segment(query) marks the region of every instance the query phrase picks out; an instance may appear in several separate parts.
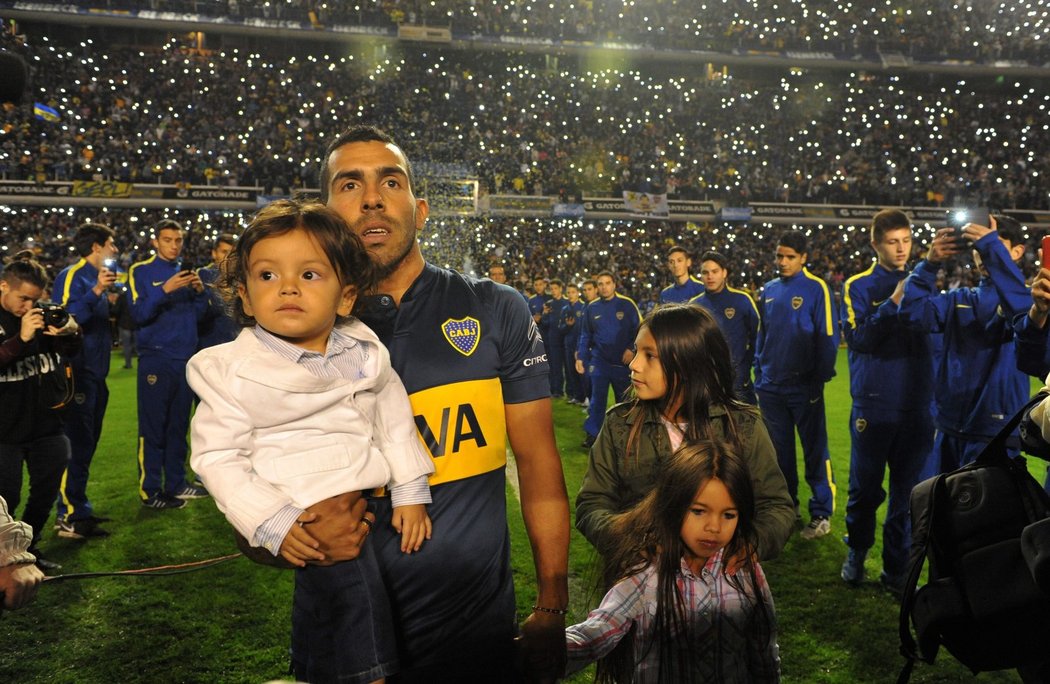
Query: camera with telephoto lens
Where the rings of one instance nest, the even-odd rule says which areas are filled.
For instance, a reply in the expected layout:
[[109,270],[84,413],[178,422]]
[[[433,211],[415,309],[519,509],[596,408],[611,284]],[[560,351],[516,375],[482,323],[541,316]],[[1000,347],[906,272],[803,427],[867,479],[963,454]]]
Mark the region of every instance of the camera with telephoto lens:
[[42,310],[45,326],[59,328],[63,328],[68,322],[70,318],[69,314],[61,305],[48,301],[40,301],[35,305]]

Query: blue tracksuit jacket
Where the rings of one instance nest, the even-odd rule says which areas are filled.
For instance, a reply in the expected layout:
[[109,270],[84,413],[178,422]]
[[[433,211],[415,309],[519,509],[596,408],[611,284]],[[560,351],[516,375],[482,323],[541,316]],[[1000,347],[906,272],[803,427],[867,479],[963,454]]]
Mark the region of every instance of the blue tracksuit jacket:
[[[559,331],[565,340],[566,347],[574,351],[577,349],[582,323],[583,312],[585,308],[584,302],[578,299],[575,304],[570,304],[566,299],[566,304],[559,313],[558,326]],[[575,319],[573,324],[569,325],[567,320],[570,316]]]
[[113,344],[109,315],[109,303],[105,292],[98,296],[92,291],[98,280],[98,270],[82,258],[60,272],[52,287],[53,296],[73,317],[81,327],[84,341],[82,349],[71,361],[78,376],[88,375],[97,380],[105,380],[109,370]]
[[[1023,288],[1023,276],[996,235],[991,234],[974,243],[990,275],[973,288],[957,288],[941,294],[935,290],[938,265],[922,261],[907,279],[899,314],[903,322],[918,329],[943,333],[943,351],[940,356],[935,396],[937,408],[936,425],[943,433],[964,438],[978,437],[985,441],[996,434],[1002,425],[1028,399],[1029,379],[1017,369],[1012,327],[1003,310],[1020,305],[1016,282]],[[1003,290],[1013,293],[1010,300],[1001,298],[993,281],[1001,282]]]
[[847,280],[843,292],[841,328],[849,349],[850,389],[854,408],[868,408],[928,411],[933,389],[933,364],[929,334],[924,330],[907,326],[898,319],[898,307],[889,299],[898,283],[909,275],[906,271],[892,271],[875,263],[871,267]]
[[617,294],[608,300],[599,297],[588,304],[585,308],[577,351],[578,357],[586,367],[592,364],[600,364],[623,367],[623,352],[633,347],[641,317],[638,308],[632,299],[623,295]]
[[660,303],[686,303],[698,296],[704,293],[705,289],[701,282],[691,276],[684,284],[680,285],[676,282],[664,288],[660,294]]
[[767,283],[763,289],[761,306],[762,322],[757,338],[755,368],[755,389],[768,392],[784,394],[824,384],[834,376],[839,335],[830,292],[826,283],[804,268],[801,272],[788,278],[777,278]]
[[138,326],[137,345],[140,355],[156,354],[172,359],[188,360],[197,350],[197,326],[207,310],[208,300],[206,292],[198,293],[188,286],[167,294],[163,293],[162,285],[177,272],[177,264],[154,256],[146,260],[135,264],[129,269],[129,285],[132,293],[131,314]]
[[756,341],[761,322],[759,311],[754,301],[747,292],[727,286],[717,293],[705,292],[689,301],[708,310],[718,323],[728,342],[732,358],[735,382],[734,388],[738,396],[750,396],[751,380],[751,371],[754,361]]

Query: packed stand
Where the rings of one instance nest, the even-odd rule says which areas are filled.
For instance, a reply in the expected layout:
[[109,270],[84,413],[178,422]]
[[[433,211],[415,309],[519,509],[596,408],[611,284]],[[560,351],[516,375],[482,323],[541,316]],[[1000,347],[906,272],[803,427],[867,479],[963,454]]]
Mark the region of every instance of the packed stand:
[[753,200],[921,205],[973,203],[980,206],[1039,208],[1050,206],[1042,178],[1050,173],[1050,139],[1043,132],[1050,94],[1020,81],[990,91],[954,81],[922,86],[890,76],[787,74],[769,83],[693,75],[659,78],[632,71],[548,72],[527,55],[490,56],[484,66],[458,53],[416,49],[369,65],[364,58],[316,55],[278,60],[235,52],[201,56],[171,43],[155,51],[58,45],[32,38],[24,48],[33,70],[32,99],[56,110],[59,122],[34,117],[32,101],[0,113],[0,179],[51,180],[93,179],[145,183],[183,183],[261,186],[267,193],[314,186],[325,136],[354,121],[368,120],[391,130],[413,131],[405,147],[422,168],[441,166],[447,174],[480,178],[482,193],[615,196],[625,189],[666,192],[676,197],[719,199],[738,206]]
[[400,23],[449,27],[456,36],[489,37],[510,36],[542,41],[591,41],[683,50],[767,49],[835,52],[842,54],[872,54],[880,50],[899,51],[919,59],[1027,60],[1038,65],[1050,58],[1046,38],[1049,11],[1024,0],[1006,0],[992,3],[969,0],[916,0],[905,5],[885,3],[877,7],[838,0],[796,0],[771,6],[740,0],[717,1],[700,5],[684,0],[651,0],[644,2],[562,0],[542,3],[529,0],[366,0],[354,3],[339,3],[322,0],[81,0],[71,3],[82,7],[121,10],[145,10],[226,18],[394,29]]

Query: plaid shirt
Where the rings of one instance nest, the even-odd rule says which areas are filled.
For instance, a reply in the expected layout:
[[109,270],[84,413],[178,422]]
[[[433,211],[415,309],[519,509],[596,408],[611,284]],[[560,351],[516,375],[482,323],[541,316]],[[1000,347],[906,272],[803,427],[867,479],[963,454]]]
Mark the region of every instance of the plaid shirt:
[[[740,683],[753,682],[780,682],[779,658],[775,624],[771,625],[768,641],[760,642],[755,636],[754,620],[758,619],[752,597],[755,590],[744,570],[735,575],[747,592],[738,592],[722,574],[722,550],[710,558],[699,576],[693,574],[683,560],[677,580],[694,633],[701,635],[695,647],[695,663],[699,670],[690,680],[700,682]],[[567,628],[568,672],[574,672],[607,655],[636,623],[637,627],[634,643],[635,684],[657,683],[660,664],[659,644],[650,644],[657,603],[657,573],[652,564],[643,571],[616,584],[584,622]],[[763,571],[756,563],[757,587],[772,614],[773,602]]]

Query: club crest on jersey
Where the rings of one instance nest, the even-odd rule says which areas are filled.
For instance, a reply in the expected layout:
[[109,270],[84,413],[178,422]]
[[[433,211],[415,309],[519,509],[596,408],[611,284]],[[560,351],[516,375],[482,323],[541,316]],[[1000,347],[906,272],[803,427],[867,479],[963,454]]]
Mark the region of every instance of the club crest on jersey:
[[616,311],[616,316],[617,320],[623,320],[624,316],[624,312],[620,311]]
[[152,386],[156,384],[158,379],[157,375],[153,374],[148,374],[146,379],[148,384]]
[[855,422],[855,427],[858,433],[862,432],[866,429],[867,425],[866,419],[858,418]]
[[466,356],[470,356],[477,348],[481,336],[480,323],[476,318],[469,317],[462,319],[449,319],[441,325],[441,329],[446,339],[457,351]]
[[798,310],[802,306],[803,302],[803,297],[797,296],[792,298],[791,305],[794,310]]
[[730,307],[724,309],[724,314],[727,319],[730,320],[735,316],[735,308]]

